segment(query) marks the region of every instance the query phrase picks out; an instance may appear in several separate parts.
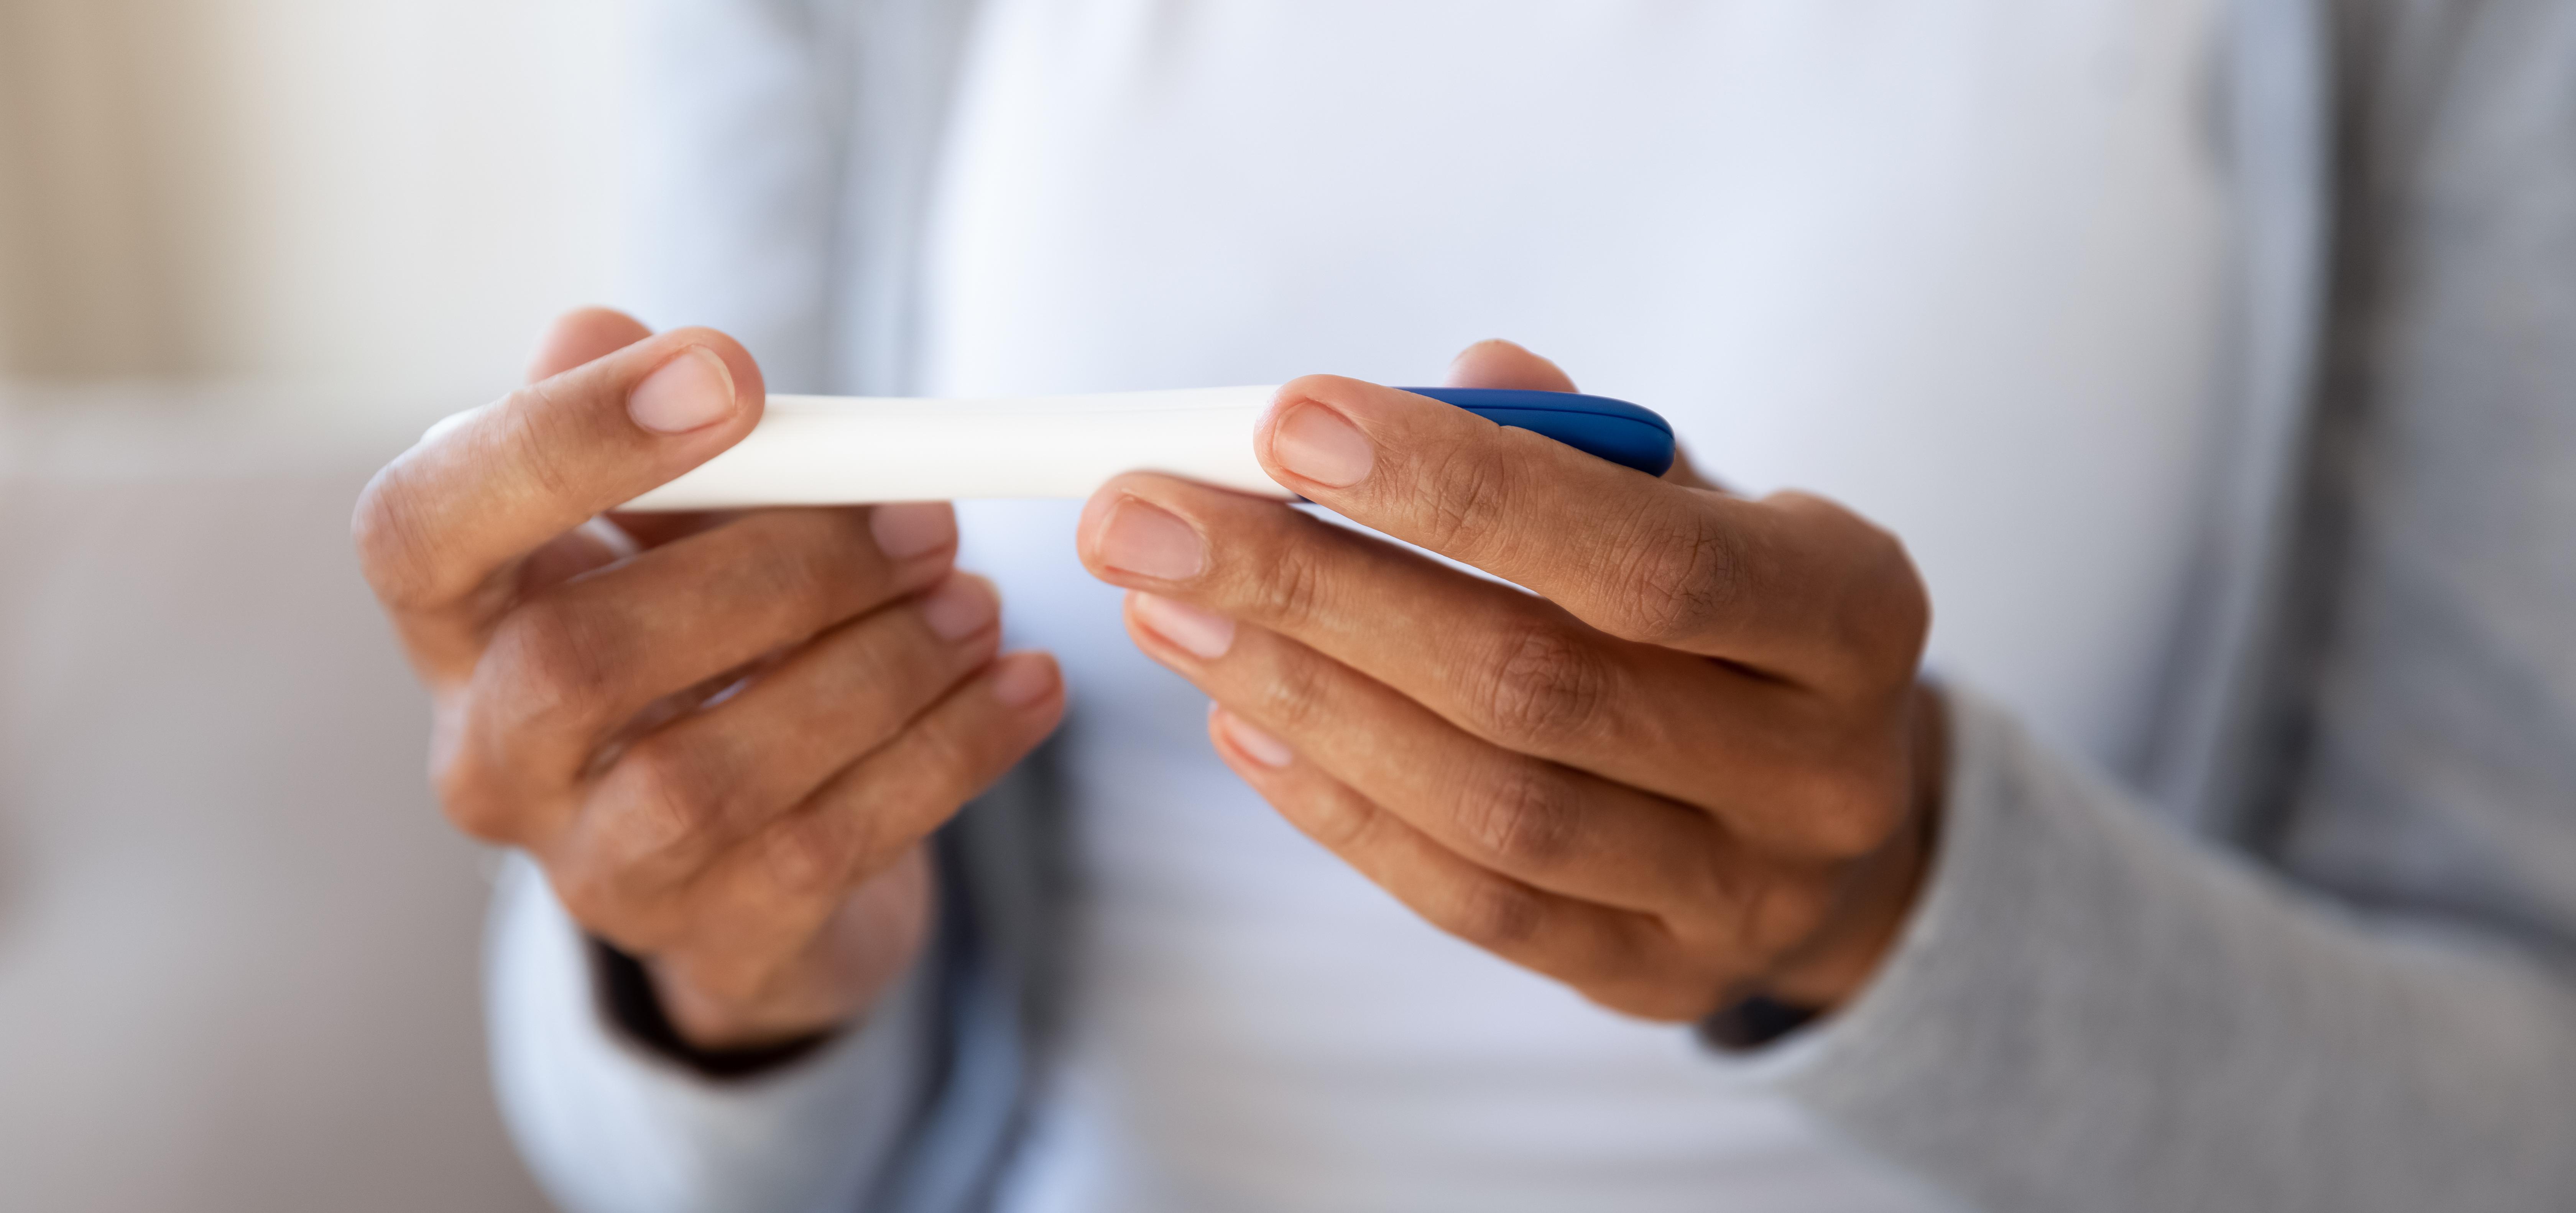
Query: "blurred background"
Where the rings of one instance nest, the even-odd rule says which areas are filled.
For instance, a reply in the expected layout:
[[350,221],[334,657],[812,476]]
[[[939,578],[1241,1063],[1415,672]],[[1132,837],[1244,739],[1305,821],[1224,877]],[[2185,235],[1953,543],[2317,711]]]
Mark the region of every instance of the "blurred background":
[[615,299],[621,39],[618,0],[0,0],[0,1206],[33,1210],[537,1209],[543,1204],[505,1143],[484,1079],[475,958],[488,860],[442,827],[422,781],[426,710],[379,625],[348,555],[346,514],[366,476],[435,417],[504,391],[542,319],[569,305]]
[[484,389],[506,379],[536,324],[561,301],[606,290],[617,237],[607,198],[617,144],[619,8],[607,0],[0,0],[0,344],[10,374],[35,381],[157,380],[347,386],[366,392]]

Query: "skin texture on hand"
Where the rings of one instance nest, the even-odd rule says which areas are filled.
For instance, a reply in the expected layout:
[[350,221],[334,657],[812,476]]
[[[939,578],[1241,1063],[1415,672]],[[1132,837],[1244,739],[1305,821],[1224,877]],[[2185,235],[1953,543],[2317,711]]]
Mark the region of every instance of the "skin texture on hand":
[[764,396],[759,370],[736,342],[706,329],[658,334],[616,312],[569,314],[548,334],[525,388],[399,457],[366,488],[353,524],[362,567],[435,704],[431,770],[447,815],[468,834],[532,854],[577,923],[643,961],[675,1029],[700,1049],[740,1048],[813,1034],[861,1014],[919,952],[934,902],[921,839],[1043,739],[1063,711],[1061,677],[1045,653],[998,655],[1000,603],[989,583],[954,571],[955,523],[945,504],[602,518],[601,514],[730,447],[757,423]]
[[[1150,473],[1119,477],[1087,503],[1079,538],[1092,573],[1128,590],[1127,626],[1140,648],[1211,695],[1210,735],[1219,755],[1293,823],[1438,926],[1623,1013],[1691,1021],[1752,993],[1828,1010],[1858,991],[1898,935],[1925,871],[1941,776],[1940,703],[1916,679],[1931,608],[1921,580],[1897,540],[1833,502],[1792,492],[1746,501],[1677,475],[1657,480],[1415,394],[1319,375],[1283,386],[1255,441],[1275,480],[1320,506],[1513,583],[1500,586],[1282,505]],[[1562,371],[1513,345],[1489,342],[1463,354],[1450,379],[1458,385],[1572,390]]]

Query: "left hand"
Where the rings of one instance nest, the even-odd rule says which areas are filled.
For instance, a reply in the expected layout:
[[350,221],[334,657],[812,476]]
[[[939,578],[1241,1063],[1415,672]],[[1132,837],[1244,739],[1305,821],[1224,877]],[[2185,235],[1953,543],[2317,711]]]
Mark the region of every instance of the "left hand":
[[[1139,646],[1212,696],[1210,731],[1220,756],[1291,821],[1436,925],[1627,1014],[1692,1021],[1752,993],[1826,1010],[1855,994],[1895,939],[1923,876],[1940,779],[1939,701],[1916,678],[1930,613],[1924,586],[1897,539],[1830,501],[1788,492],[1755,501],[1636,472],[1420,396],[1353,380],[1315,375],[1285,385],[1255,436],[1261,460],[1279,484],[1355,521],[1535,591],[1490,582],[1279,504],[1156,474],[1123,475],[1090,499],[1078,534],[1092,573],[1129,590],[1126,623]],[[1516,346],[1491,341],[1463,354],[1450,379],[1461,385],[1572,390],[1561,371]]]

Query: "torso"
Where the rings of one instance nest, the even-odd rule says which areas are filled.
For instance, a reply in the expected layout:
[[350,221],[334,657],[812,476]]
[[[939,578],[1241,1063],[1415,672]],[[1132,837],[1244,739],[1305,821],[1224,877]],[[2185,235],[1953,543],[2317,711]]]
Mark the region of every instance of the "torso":
[[[1270,383],[1312,370],[1418,383],[1471,339],[1506,335],[1558,360],[1585,386],[1670,416],[1703,470],[1747,491],[1793,485],[1839,496],[1906,537],[1935,592],[1934,664],[2018,709],[2044,734],[2111,762],[2126,755],[2172,618],[2205,437],[2222,225],[2199,94],[2213,26],[2207,0],[1496,4],[1005,0],[991,5],[970,54],[930,246],[924,388],[953,395]],[[1208,754],[1198,693],[1134,653],[1117,625],[1117,593],[1084,577],[1071,554],[1071,505],[968,505],[969,561],[1002,581],[1015,637],[1064,657],[1075,701],[1066,736],[1084,899],[1071,1039],[1016,1200],[1027,1210],[1917,1208],[1924,1196],[1701,1055],[1679,1029],[1628,1022],[1428,928],[1284,824]]]

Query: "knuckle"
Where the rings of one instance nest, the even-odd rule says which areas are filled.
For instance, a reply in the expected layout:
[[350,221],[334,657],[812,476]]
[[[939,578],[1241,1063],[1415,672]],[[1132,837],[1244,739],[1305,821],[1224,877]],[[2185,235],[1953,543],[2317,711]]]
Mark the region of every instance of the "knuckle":
[[575,494],[583,480],[577,454],[590,446],[573,430],[568,420],[581,412],[577,403],[560,400],[553,380],[515,388],[491,409],[501,427],[493,440],[515,456],[509,463],[547,500],[559,500]]
[[1544,929],[1548,906],[1534,890],[1505,880],[1487,879],[1478,881],[1459,892],[1447,910],[1441,925],[1454,935],[1486,950],[1507,954],[1520,951],[1535,941]]
[[519,814],[507,798],[495,793],[486,780],[451,769],[435,774],[434,780],[443,815],[460,832],[480,842],[493,845],[504,845],[517,841]]
[[810,893],[837,885],[852,865],[852,857],[863,850],[852,815],[826,809],[793,817],[774,828],[762,849],[762,857],[773,878],[788,891]]
[[846,705],[850,714],[843,717],[843,740],[857,752],[871,751],[901,728],[905,723],[967,677],[955,667],[943,667],[942,660],[955,660],[948,651],[928,645],[906,643],[873,632],[821,640],[807,652],[818,659],[813,671],[836,703]]
[[1277,732],[1296,734],[1309,733],[1325,722],[1331,714],[1329,707],[1328,667],[1323,660],[1309,658],[1276,661],[1261,686],[1261,718]]
[[995,765],[983,731],[962,726],[951,727],[925,727],[919,731],[915,740],[915,759],[926,770],[935,774],[934,785],[944,789],[977,785],[989,766]]
[[759,600],[791,605],[800,617],[816,620],[837,619],[843,612],[842,605],[860,579],[861,554],[874,548],[842,541],[838,531],[852,524],[849,519],[801,512],[767,517],[768,524],[786,532],[755,548],[759,556],[744,571],[750,592]]
[[1864,752],[1807,770],[1799,781],[1797,831],[1809,849],[1834,858],[1851,858],[1869,854],[1883,846],[1899,827],[1910,796],[1904,779],[1889,760]]
[[1514,763],[1506,772],[1478,786],[1461,807],[1458,823],[1467,841],[1486,859],[1511,872],[1545,872],[1565,864],[1577,848],[1580,825],[1570,786],[1563,779],[1533,763]]
[[432,557],[431,529],[399,463],[378,472],[362,493],[352,517],[352,535],[362,574],[383,605],[398,611],[424,608],[435,604],[440,590]]
[[1901,539],[1832,499],[1799,492],[1780,492],[1764,501],[1790,518],[1811,537],[1810,547],[1838,554],[1828,575],[1835,580],[1825,601],[1826,625],[1834,630],[1839,649],[1855,658],[1857,668],[1872,675],[1871,684],[1889,680],[1909,683],[1931,624],[1931,606],[1928,592]]
[[1445,451],[1419,481],[1412,514],[1421,520],[1426,547],[1473,564],[1489,551],[1510,513],[1510,504],[1519,494],[1515,461],[1493,458],[1490,451],[1461,446]]
[[1370,848],[1386,822],[1383,812],[1354,796],[1346,797],[1326,794],[1309,798],[1299,804],[1294,820],[1318,843],[1336,854],[1348,856]]
[[627,935],[623,899],[612,871],[584,850],[548,866],[548,876],[558,902],[571,919],[593,933],[613,937]]
[[733,815],[734,799],[740,784],[739,764],[729,759],[724,746],[710,738],[679,736],[665,733],[646,738],[629,750],[619,763],[616,774],[630,806],[633,836],[646,852],[670,852],[705,846],[721,834]]
[[1737,966],[1747,973],[1762,972],[1812,939],[1830,916],[1834,897],[1832,887],[1826,881],[1774,872],[1751,878],[1741,892],[1731,942]]
[[1299,830],[1329,851],[1366,868],[1371,855],[1384,851],[1391,818],[1368,798],[1335,783],[1270,798],[1272,804]]
[[1904,545],[1894,534],[1863,522],[1868,533],[1862,542],[1863,572],[1851,607],[1869,639],[1867,649],[1893,681],[1910,686],[1931,626],[1930,596]]
[[429,771],[431,783],[444,817],[461,832],[478,841],[496,846],[522,842],[528,807],[493,767],[490,756],[473,742],[473,734],[464,722],[443,719],[434,733]]
[[614,628],[592,611],[558,602],[538,601],[511,613],[496,632],[485,658],[486,669],[500,685],[489,688],[511,704],[513,717],[533,723],[586,724],[603,716],[615,700],[628,656]]
[[1257,579],[1258,617],[1292,631],[1303,622],[1317,618],[1327,605],[1329,576],[1326,561],[1318,543],[1293,540],[1272,544],[1263,562],[1268,570]]
[[1499,658],[1482,666],[1482,685],[1468,697],[1471,709],[1478,713],[1478,730],[1501,744],[1526,751],[1555,752],[1598,734],[1610,701],[1610,673],[1600,654],[1566,629],[1546,622],[1530,622],[1514,628],[1498,645]]
[[1712,629],[1735,596],[1739,574],[1746,565],[1738,546],[1742,541],[1709,512],[1693,508],[1670,517],[1636,523],[1629,541],[1619,546],[1627,553],[1615,575],[1624,592],[1615,629],[1631,639],[1668,645],[1703,635]]

